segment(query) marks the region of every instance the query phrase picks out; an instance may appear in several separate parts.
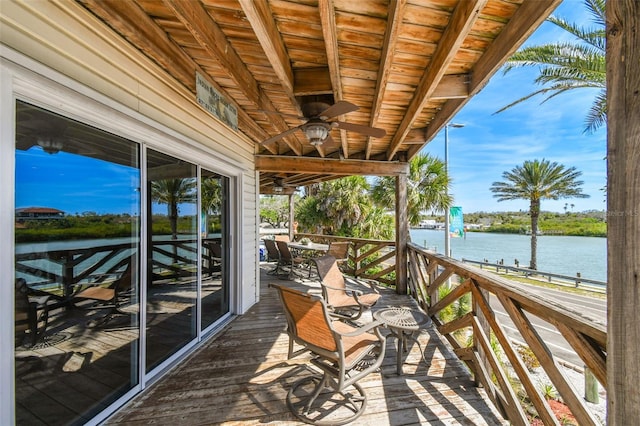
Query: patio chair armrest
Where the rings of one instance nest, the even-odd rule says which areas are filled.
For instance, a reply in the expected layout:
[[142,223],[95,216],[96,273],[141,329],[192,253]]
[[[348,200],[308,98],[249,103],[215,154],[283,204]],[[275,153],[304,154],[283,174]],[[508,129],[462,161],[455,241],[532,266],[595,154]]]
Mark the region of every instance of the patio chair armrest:
[[364,294],[361,290],[345,288],[339,288],[330,286],[323,283],[322,285],[328,289],[336,291],[341,291],[348,295],[354,297],[357,301],[357,297],[362,295]]
[[360,282],[362,282],[368,285],[369,285],[370,289],[376,293],[379,293],[378,287],[379,283],[375,280],[366,278],[357,278],[356,280]]
[[384,326],[383,322],[375,320],[362,326],[349,333],[342,333],[335,331],[341,336],[347,337],[351,337],[358,336],[365,333],[378,328]]

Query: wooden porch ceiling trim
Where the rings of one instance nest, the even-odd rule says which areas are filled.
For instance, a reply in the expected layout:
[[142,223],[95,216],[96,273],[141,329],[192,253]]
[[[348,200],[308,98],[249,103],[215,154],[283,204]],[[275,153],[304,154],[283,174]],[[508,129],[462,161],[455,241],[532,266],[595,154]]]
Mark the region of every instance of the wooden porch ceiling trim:
[[[115,0],[79,0],[100,18],[110,23],[113,28],[121,34],[126,35],[131,42],[138,46],[145,46],[145,53],[159,63],[186,87],[195,93],[195,71],[204,76],[209,75],[196,62],[174,43],[168,36],[140,7],[136,2]],[[266,139],[268,135],[265,130],[254,121],[245,110],[233,102],[233,97],[222,87],[216,82],[208,79],[210,84],[237,107],[239,125],[250,138]],[[270,152],[275,154],[276,150],[272,147],[266,147]]]
[[[213,21],[201,3],[190,0],[165,0],[165,4],[169,7],[180,21],[191,33],[197,41],[210,55],[216,59],[234,81],[249,101],[253,103],[257,109],[272,112],[270,120],[276,129],[281,133],[291,128],[278,113],[271,101],[260,88],[260,86],[231,44],[217,23]],[[298,141],[292,137],[284,137],[284,141],[296,155],[302,155],[302,150]]]
[[412,100],[397,131],[394,136],[387,152],[387,159],[392,160],[412,126],[419,116],[430,97],[444,75],[447,67],[452,61],[460,46],[468,35],[473,25],[478,18],[480,11],[489,0],[460,1],[454,12],[450,23],[444,33],[437,47],[430,64],[426,69]]
[[[389,7],[389,14],[381,58],[381,62],[377,79],[370,121],[369,126],[376,127],[380,110],[382,106],[383,96],[383,91],[389,78],[393,61],[394,47],[397,42],[401,21],[398,17],[402,17],[404,9],[406,5],[406,0],[391,0]],[[369,160],[371,156],[372,138],[368,136],[365,151],[365,158]]]
[[266,0],[238,0],[265,53],[275,73],[278,77],[284,89],[293,101],[294,98],[294,75],[290,59],[283,41],[270,10]]
[[[470,0],[432,1],[390,0],[383,2],[336,0],[285,0],[157,0],[77,0],[189,90],[195,94],[195,72],[201,73],[238,110],[238,130],[253,141],[255,155],[262,156],[300,157],[308,162],[343,160],[405,162],[417,154],[474,94],[478,92],[512,52],[530,35],[562,0]],[[383,128],[388,135],[374,139],[355,131],[336,128],[330,134],[334,142],[312,147],[298,126],[304,123],[302,110],[314,102],[331,104],[338,101],[354,102],[360,109],[334,119],[348,123]],[[371,166],[356,168],[356,173],[370,174]],[[321,181],[333,179],[328,173]],[[275,136],[286,132],[281,140]]]
[[380,176],[395,176],[409,173],[409,164],[405,162],[378,161],[364,160],[316,158],[284,156],[273,156],[255,155],[256,165],[256,170],[261,172],[278,173],[293,173],[316,174],[343,176],[359,175]]
[[[334,99],[341,100],[343,97],[342,83],[340,79],[340,64],[338,46],[337,31],[335,17],[335,9],[333,0],[319,0],[318,5],[322,27],[323,36],[325,41],[326,51],[328,62],[328,67],[333,90]],[[346,133],[343,129],[338,132],[340,136],[338,141],[342,148],[342,152],[345,158],[349,158],[349,147]],[[344,117],[338,117],[340,120]]]

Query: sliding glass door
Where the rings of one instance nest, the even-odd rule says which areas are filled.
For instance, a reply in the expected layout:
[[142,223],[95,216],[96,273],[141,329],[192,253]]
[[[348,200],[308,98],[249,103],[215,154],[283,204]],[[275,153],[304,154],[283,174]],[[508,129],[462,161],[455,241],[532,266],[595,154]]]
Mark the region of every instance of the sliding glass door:
[[18,424],[81,424],[141,389],[147,378],[153,376],[229,313],[231,289],[230,178],[202,166],[24,102],[16,102],[15,181],[15,362],[16,420]]
[[146,371],[151,370],[197,336],[197,317],[196,313],[198,266],[197,166],[150,149],[147,152],[148,226],[147,238],[148,255],[147,259],[146,308]]
[[16,424],[60,424],[83,423],[139,384],[139,327],[140,179],[140,145],[24,102],[16,102],[15,193],[15,360]]
[[202,315],[201,329],[204,330],[229,311],[229,217],[228,213],[229,185],[229,179],[213,172],[202,169],[201,174],[201,228],[203,261],[202,266],[202,295],[201,299]]

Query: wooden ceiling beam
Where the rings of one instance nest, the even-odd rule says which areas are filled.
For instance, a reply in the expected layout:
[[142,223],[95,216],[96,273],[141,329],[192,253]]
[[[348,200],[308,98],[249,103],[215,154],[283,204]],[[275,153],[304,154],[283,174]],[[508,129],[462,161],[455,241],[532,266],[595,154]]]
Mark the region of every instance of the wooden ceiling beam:
[[459,2],[452,15],[451,20],[443,34],[429,64],[424,73],[401,123],[393,137],[387,152],[387,159],[391,160],[395,155],[414,122],[419,116],[426,103],[435,90],[462,43],[469,33],[473,25],[478,18],[481,10],[489,0],[470,0]]
[[[223,31],[207,12],[200,2],[188,0],[163,0],[181,22],[185,26],[200,45],[204,49],[215,59],[230,77],[234,80],[238,87],[243,93],[258,109],[277,113],[277,110],[272,103],[260,88],[258,83],[233,47],[227,39]],[[289,126],[279,114],[272,114],[270,120],[278,132],[283,132],[289,130]],[[302,148],[298,140],[291,136],[282,138],[296,155],[302,155]]]
[[284,92],[299,115],[302,115],[302,111],[295,97],[294,88],[294,84],[295,80],[290,58],[281,35],[278,29],[270,8],[266,0],[239,0],[241,6],[252,28],[256,35],[261,46],[275,73],[282,85]]
[[[478,61],[470,74],[470,80],[468,86],[469,98],[465,99],[452,99],[445,103],[442,108],[429,123],[425,133],[425,140],[430,141],[453,116],[462,108],[468,99],[479,92],[488,82],[493,75],[501,66],[538,27],[555,8],[560,4],[562,0],[538,0],[540,1],[524,2],[519,8],[496,39]],[[416,152],[416,147],[412,147],[409,152],[410,156]]]
[[317,174],[344,176],[358,175],[369,176],[395,176],[409,173],[409,164],[405,162],[377,161],[367,160],[347,160],[320,158],[257,155],[255,158],[255,164],[256,170],[261,172],[282,173],[294,173]]
[[[194,60],[175,44],[159,26],[144,12],[136,2],[116,0],[79,0],[87,7],[115,30],[122,34],[133,44],[139,46],[144,46],[143,52],[162,67],[178,81],[186,87],[195,94],[195,71],[205,76],[209,75],[196,64]],[[268,137],[267,133],[241,108],[236,104],[232,97],[219,85],[209,78],[209,83],[224,96],[235,105],[238,111],[239,126],[245,134],[254,140],[263,140]],[[275,148],[271,147],[269,151],[276,154]]]
[[462,74],[460,75],[451,75],[443,76],[438,85],[429,98],[434,100],[439,99],[469,98],[469,87],[471,76],[467,74]]
[[238,0],[263,49],[268,60],[286,92],[293,94],[294,78],[293,72],[287,51],[268,4],[266,0]]
[[332,86],[330,73],[328,67],[321,67],[319,68],[307,68],[295,70],[293,71],[294,79],[293,93],[297,96],[328,94],[333,94],[333,90]]
[[[387,27],[385,31],[385,36],[379,69],[369,125],[372,127],[377,127],[377,121],[384,96],[383,96],[391,69],[397,41],[404,11],[406,4],[406,0],[391,0],[388,9]],[[368,136],[365,149],[365,158],[369,159],[371,155],[372,145],[372,138]]]
[[[337,28],[335,18],[335,8],[333,0],[318,0],[318,6],[327,56],[329,72],[333,89],[334,100],[337,101],[343,100],[343,94],[340,70],[339,53],[339,49],[337,37]],[[345,158],[349,158],[349,149],[346,131],[340,129],[340,143],[342,146],[342,151]],[[342,117],[337,118],[342,119]]]

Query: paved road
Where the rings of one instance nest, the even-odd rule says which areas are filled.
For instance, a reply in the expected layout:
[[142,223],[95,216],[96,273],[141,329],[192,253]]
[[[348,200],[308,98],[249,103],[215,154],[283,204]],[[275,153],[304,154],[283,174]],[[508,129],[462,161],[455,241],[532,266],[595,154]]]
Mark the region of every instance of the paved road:
[[[529,292],[539,295],[562,305],[596,321],[606,324],[606,300],[593,297],[579,295],[554,289],[529,285],[522,283],[523,288]],[[529,318],[542,338],[554,355],[563,360],[582,368],[584,364],[571,347],[553,325],[535,316],[528,314]],[[495,312],[498,319],[507,333],[509,338],[518,342],[523,342],[519,332],[496,298],[492,296],[491,305]]]

